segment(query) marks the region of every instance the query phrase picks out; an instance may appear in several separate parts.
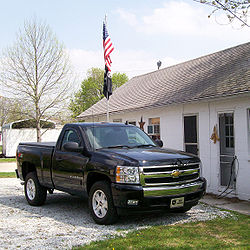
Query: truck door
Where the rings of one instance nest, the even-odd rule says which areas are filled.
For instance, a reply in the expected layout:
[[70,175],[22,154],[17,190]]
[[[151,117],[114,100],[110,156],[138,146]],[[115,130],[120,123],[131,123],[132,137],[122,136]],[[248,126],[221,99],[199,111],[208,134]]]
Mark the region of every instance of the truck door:
[[83,192],[83,185],[84,169],[88,160],[88,157],[84,156],[83,153],[75,152],[68,152],[64,151],[62,147],[64,143],[69,142],[78,142],[79,146],[83,146],[83,141],[80,135],[76,129],[72,128],[67,128],[64,132],[60,145],[58,145],[54,152],[52,170],[52,176],[55,187],[57,189],[71,193],[76,193]]

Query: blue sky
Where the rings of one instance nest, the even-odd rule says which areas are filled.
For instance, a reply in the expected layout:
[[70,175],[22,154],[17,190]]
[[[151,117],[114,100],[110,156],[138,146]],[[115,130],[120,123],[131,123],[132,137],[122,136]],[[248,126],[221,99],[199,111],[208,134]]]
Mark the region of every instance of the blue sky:
[[86,76],[87,69],[94,67],[103,67],[102,34],[102,22],[106,13],[108,17],[108,30],[114,45],[115,49],[111,56],[113,63],[112,72],[126,72],[130,77],[156,70],[156,61],[161,60],[164,67],[211,53],[250,41],[250,28],[239,29],[237,22],[233,25],[219,25],[226,23],[222,11],[210,18],[206,17],[211,13],[212,9],[190,0],[177,0],[173,1],[163,0],[104,0],[46,0],[40,1],[32,0],[0,0],[1,5],[0,20],[1,33],[0,46],[1,50],[7,46],[11,45],[15,38],[17,32],[23,25],[24,21],[30,19],[35,16],[49,25],[59,40],[64,43],[66,50],[69,54],[74,72],[82,79]]

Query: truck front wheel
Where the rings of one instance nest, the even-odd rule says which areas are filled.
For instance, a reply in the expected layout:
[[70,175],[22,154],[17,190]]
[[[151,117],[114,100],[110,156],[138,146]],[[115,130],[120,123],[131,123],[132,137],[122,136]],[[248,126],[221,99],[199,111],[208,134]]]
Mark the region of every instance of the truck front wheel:
[[29,173],[28,173],[25,179],[25,183],[24,187],[25,195],[26,199],[30,205],[34,206],[38,206],[43,205],[46,199],[47,194],[47,190],[45,187],[41,186],[38,180],[37,176],[35,172],[31,172]]
[[103,224],[105,225],[112,224],[117,221],[118,216],[117,213],[115,206],[114,208],[113,200],[111,192],[109,183],[105,181],[99,181],[95,183],[94,183],[90,190],[89,199],[89,209],[90,207],[92,217],[97,224]]

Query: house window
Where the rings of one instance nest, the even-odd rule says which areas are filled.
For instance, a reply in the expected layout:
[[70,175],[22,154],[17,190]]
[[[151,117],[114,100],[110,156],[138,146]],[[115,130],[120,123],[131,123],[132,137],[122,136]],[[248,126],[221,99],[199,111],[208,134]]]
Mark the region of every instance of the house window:
[[122,123],[122,119],[113,119],[113,122],[116,123]]
[[157,118],[149,118],[148,133],[152,138],[153,139],[158,139],[156,138],[160,139],[160,119],[159,117]]
[[227,148],[234,148],[234,132],[233,115],[231,114],[227,115],[225,115],[225,144]]

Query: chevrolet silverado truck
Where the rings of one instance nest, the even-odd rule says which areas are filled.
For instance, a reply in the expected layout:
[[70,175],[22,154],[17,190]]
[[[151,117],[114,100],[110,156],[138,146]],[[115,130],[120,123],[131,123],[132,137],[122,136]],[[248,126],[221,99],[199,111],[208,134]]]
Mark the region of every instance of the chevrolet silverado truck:
[[206,188],[206,180],[201,175],[201,162],[198,157],[184,152],[162,148],[140,129],[135,126],[116,123],[77,123],[73,124],[66,124],[63,128],[56,143],[19,143],[16,154],[17,160],[16,176],[23,181],[26,200],[31,206],[39,206],[45,203],[48,191],[51,195],[55,189],[74,195],[87,196],[91,215],[94,221],[99,224],[111,224],[117,221],[119,215],[137,212],[153,212],[164,211],[185,212],[198,203],[199,199],[204,195]]

